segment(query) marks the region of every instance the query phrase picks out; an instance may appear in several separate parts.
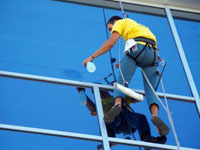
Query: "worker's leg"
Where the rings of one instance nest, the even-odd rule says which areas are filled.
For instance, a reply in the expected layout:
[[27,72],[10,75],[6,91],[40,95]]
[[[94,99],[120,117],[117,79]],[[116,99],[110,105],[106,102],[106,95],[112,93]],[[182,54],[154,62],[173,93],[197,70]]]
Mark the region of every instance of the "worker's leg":
[[[159,101],[153,92],[148,84],[146,79],[145,78],[143,74],[144,86],[146,99],[150,109],[152,116],[152,121],[157,128],[159,132],[159,134],[163,135],[167,135],[169,131],[169,129],[167,125],[158,117],[159,105]],[[145,73],[153,88],[155,89],[157,82],[158,78],[157,71],[157,66],[149,66],[147,67],[143,67],[143,69]]]
[[[120,64],[122,75],[119,70],[119,73],[117,82],[122,85],[127,86],[129,85],[125,85],[124,81],[125,79],[126,82],[130,83],[131,80],[133,75],[134,74],[137,67],[135,60],[134,60],[126,55],[125,55]],[[116,99],[119,97],[124,99],[125,98],[125,94],[116,89],[114,91],[115,104],[119,104],[119,102],[121,105],[121,102],[120,102]],[[123,79],[124,77],[124,80]]]
[[[147,46],[145,49],[144,53],[143,53],[137,58],[138,66],[142,67],[150,83],[154,89],[155,89],[158,79],[157,69],[157,65],[154,65],[158,63],[158,51],[154,51],[152,48]],[[143,77],[145,94],[152,116],[152,121],[157,128],[159,132],[161,135],[165,135],[168,134],[169,130],[169,129],[165,123],[158,117],[159,105],[159,101],[154,93],[151,89],[147,82],[143,74]]]
[[[122,74],[119,71],[119,74],[117,82],[120,84],[125,86],[125,85],[124,80],[129,83],[131,81],[133,74],[134,74],[137,67],[136,62],[132,59],[126,55],[125,55],[120,65]],[[115,88],[114,93],[115,105],[113,107],[105,116],[104,118],[105,122],[110,123],[112,123],[116,117],[121,111],[121,105],[122,101],[125,97],[125,94],[116,89]],[[124,79],[123,81],[123,77]],[[126,86],[128,86],[127,84]]]
[[[153,116],[158,116],[158,113],[159,101],[154,93],[151,89],[147,82],[147,81],[142,73],[143,77],[143,81],[145,93],[146,99],[150,109]],[[147,66],[149,67],[144,67],[142,68],[144,71],[149,81],[154,89],[155,89],[158,79],[157,68],[157,66]]]

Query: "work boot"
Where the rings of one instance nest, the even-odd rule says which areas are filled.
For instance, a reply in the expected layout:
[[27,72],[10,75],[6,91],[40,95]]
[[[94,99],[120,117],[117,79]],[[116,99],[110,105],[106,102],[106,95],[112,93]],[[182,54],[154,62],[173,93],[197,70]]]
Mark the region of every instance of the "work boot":
[[115,119],[120,113],[122,109],[120,104],[116,105],[114,105],[110,110],[104,117],[104,121],[107,123],[112,123]]
[[161,135],[165,136],[169,133],[169,129],[167,125],[158,117],[157,116],[153,116],[152,119],[153,124],[157,127],[158,130],[160,135],[163,136]]

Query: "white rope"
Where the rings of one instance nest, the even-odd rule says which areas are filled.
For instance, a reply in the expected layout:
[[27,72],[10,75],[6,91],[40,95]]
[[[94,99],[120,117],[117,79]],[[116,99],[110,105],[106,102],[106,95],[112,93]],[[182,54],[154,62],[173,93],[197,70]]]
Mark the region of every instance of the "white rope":
[[161,104],[162,106],[165,110],[166,112],[167,110],[167,109],[161,100],[156,93],[149,80],[148,79],[147,75],[146,74],[142,68],[141,69],[143,74],[149,86],[154,94]]
[[172,129],[175,139],[177,146],[178,147],[177,150],[180,150],[180,143],[179,143],[177,134],[175,128],[172,118],[171,113],[170,113],[168,104],[165,90],[162,79],[161,80],[161,84],[162,88],[165,101],[166,107],[161,100],[157,95],[148,78],[146,74],[142,68],[142,72],[149,86],[156,97],[158,99],[165,110],[168,116],[168,119],[172,128]]
[[161,85],[163,92],[166,106],[168,111],[167,112],[169,121],[171,125],[172,129],[175,139],[178,149],[179,150],[180,150],[180,145],[177,134],[175,128],[173,120],[171,114],[169,110],[169,106],[168,105],[166,93],[162,79],[161,77]]
[[125,79],[123,74],[121,70],[121,53],[120,55],[121,51],[121,38],[119,38],[119,71],[121,75],[122,79],[124,83],[124,85],[128,84],[128,83]]
[[122,14],[123,14],[123,18],[125,18],[125,13],[123,9],[122,2],[121,0],[118,2],[120,2],[120,6]]
[[[180,150],[180,143],[179,143],[177,134],[175,128],[172,118],[171,113],[170,113],[168,104],[165,90],[164,85],[162,79],[161,80],[161,84],[164,96],[166,107],[161,100],[157,95],[148,78],[145,73],[143,69],[141,67],[144,76],[149,86],[158,100],[159,100],[162,106],[166,112],[168,116],[168,119],[172,128],[172,129],[175,139],[177,146],[177,150]],[[124,82],[125,84],[126,82],[124,78],[123,74],[120,67],[120,52],[121,47],[119,49],[119,70],[121,75]],[[125,15],[122,4],[122,0],[118,1],[120,2],[121,11],[123,15],[123,18],[125,18]],[[120,39],[120,42],[119,46],[121,46],[121,41]]]

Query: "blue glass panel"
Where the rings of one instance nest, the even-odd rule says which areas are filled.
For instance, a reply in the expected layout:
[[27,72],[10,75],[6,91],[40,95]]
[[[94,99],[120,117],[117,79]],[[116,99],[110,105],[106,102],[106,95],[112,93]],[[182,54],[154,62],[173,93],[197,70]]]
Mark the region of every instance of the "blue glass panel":
[[[200,137],[200,132],[199,125],[200,127],[200,122],[197,110],[196,111],[196,107],[194,103],[181,102],[177,101],[169,101],[169,106],[172,113],[172,115],[175,126],[179,140],[181,145],[185,147],[198,148],[200,147],[199,139]],[[168,135],[168,139],[173,139],[172,129],[171,132],[169,136]]]
[[[1,123],[17,125],[32,127],[48,129],[60,130],[65,131],[82,133],[93,134],[99,135],[99,127],[97,117],[91,117],[90,112],[86,107],[86,105],[79,105],[79,95],[75,87],[45,83],[15,79],[0,77],[0,92],[1,90],[0,99],[0,112],[1,116],[0,121]],[[90,96],[92,100],[94,98]]]
[[93,53],[103,42],[106,38],[106,33],[104,27],[103,13],[101,8],[91,7],[46,0],[45,1],[35,0],[31,1],[21,0],[17,1],[11,0],[4,0],[0,2],[0,18],[2,22],[0,25],[0,41],[1,45],[0,68],[2,70],[6,70],[27,73],[71,79],[75,80],[88,81],[92,82],[101,79],[110,73],[110,65],[104,65],[109,63],[109,55],[99,58],[97,62],[95,61],[97,68],[96,72],[92,74],[88,73],[82,65],[82,61]]
[[[103,9],[99,8],[79,5],[52,1],[35,1],[29,2],[22,0],[16,2],[11,0],[7,1],[2,1],[0,17],[3,22],[0,29],[0,38],[2,49],[0,60],[0,69],[5,70],[50,76],[91,82],[98,81],[103,82],[103,78],[111,72],[109,55],[107,54],[98,58],[94,61],[97,67],[96,72],[92,74],[88,73],[82,65],[82,61],[93,53],[105,41],[106,37],[103,14]],[[177,52],[166,18],[134,13],[128,13],[129,16],[139,22],[151,28],[157,37],[160,49],[161,56],[167,61],[167,67],[164,75],[165,83],[168,93],[190,95],[190,93],[186,79]],[[135,74],[134,81],[134,88],[142,89],[141,78],[140,72]],[[106,10],[106,18],[116,14],[120,15],[120,11]],[[118,44],[113,49],[113,55],[118,59]],[[108,80],[112,81],[112,77]],[[179,68],[177,72],[176,68]]]
[[[0,69],[3,70],[13,71],[48,76],[92,82],[97,81],[102,82],[104,77],[108,75],[111,71],[109,61],[109,55],[107,54],[98,58],[94,61],[97,67],[96,72],[92,74],[88,73],[82,65],[82,61],[93,53],[106,39],[106,35],[103,16],[103,9],[99,8],[72,4],[46,0],[42,1],[36,0],[30,1],[20,0],[16,1],[12,0],[4,0],[0,2],[0,17],[1,21],[0,28],[0,42],[1,44]],[[0,77],[1,104],[0,107],[1,116],[0,123],[8,123],[18,125],[60,130],[93,134],[99,134],[97,118],[91,117],[86,107],[79,105],[77,90],[73,87],[12,79]],[[159,45],[161,55],[167,62],[167,67],[163,77],[168,94],[169,93],[184,95],[191,95],[190,91],[178,53],[166,18],[129,12],[128,15],[137,21],[149,27],[156,35]],[[199,139],[199,130],[190,130],[193,129],[198,129],[199,124],[195,107],[193,104],[174,102],[170,102],[170,107],[173,112],[173,116],[180,141],[182,146],[200,147],[197,139]],[[195,43],[199,42],[198,33],[198,23],[180,21],[178,28],[179,34],[183,22],[187,25],[182,31],[188,30],[187,34],[195,38]],[[152,135],[156,136],[157,132],[150,120],[150,113],[145,101],[132,107],[138,112],[144,113],[147,117],[152,128]],[[190,65],[195,67],[192,70],[196,83],[198,83],[198,73],[197,69],[198,63],[198,54],[190,53],[186,52],[188,59],[192,58]],[[131,87],[139,89],[143,89],[141,76],[139,69],[132,82]],[[110,10],[106,9],[106,17],[107,19],[113,15],[121,15],[120,11]],[[118,42],[112,51],[114,57],[118,58]],[[172,133],[171,131],[167,143],[175,145]],[[160,115],[168,123],[166,114],[161,107]],[[188,36],[181,35],[181,40],[186,39]],[[185,45],[190,43],[184,41],[183,45],[185,50]],[[192,49],[197,49],[194,43],[191,47]],[[9,142],[10,138],[4,138],[5,142]],[[14,140],[18,143],[17,139],[18,135]],[[8,135],[3,133],[3,137]],[[176,20],[176,23],[180,20]],[[191,34],[189,30],[192,30]]]
[[[170,93],[184,95],[191,95],[190,89],[184,72],[174,40],[170,29],[169,26],[167,19],[163,17],[148,15],[135,13],[127,12],[128,16],[138,22],[150,28],[151,30],[155,35],[157,39],[161,57],[168,63],[164,72],[163,78],[166,89],[167,92]],[[132,81],[131,87],[140,89],[144,89],[143,88],[141,73],[138,68],[133,78],[133,83]],[[107,19],[108,19],[112,16],[117,15],[121,16],[121,12],[119,11],[106,9]],[[113,51],[117,59],[118,57],[118,50],[119,50],[118,46],[116,46]],[[157,91],[162,91],[160,87]],[[160,71],[162,69],[161,65],[160,67]],[[123,50],[123,47],[120,49]]]
[[5,150],[27,150],[27,149],[31,150],[40,149],[38,150],[44,149],[53,150],[57,149],[61,150],[72,149],[80,150],[87,149],[96,149],[97,145],[101,144],[97,142],[88,141],[73,139],[48,136],[43,135],[39,135],[27,133],[22,133],[10,131],[4,131],[0,130],[0,138],[1,142],[0,149]]
[[185,20],[175,19],[175,23],[177,28],[178,33],[180,37],[185,54],[190,68],[198,91],[200,91],[200,79],[199,81],[200,71],[199,73],[200,64],[199,57],[200,59],[199,45],[198,45],[200,42],[200,22],[187,21]]
[[[178,138],[181,146],[195,148],[199,148],[200,146],[199,140],[200,136],[200,129],[199,131],[200,122],[198,114],[196,107],[194,103],[182,102],[180,101],[168,100],[169,107],[174,123]],[[149,112],[147,111],[148,109],[147,105],[143,102],[141,103],[137,103],[132,105],[132,108],[137,112],[145,114],[147,118],[150,125],[151,129],[152,136],[158,136],[158,133],[155,127],[151,121],[151,116]],[[167,136],[167,140],[166,144],[172,145],[176,145],[174,137],[170,123],[169,123],[166,111],[160,106],[159,113],[159,115],[162,119],[170,128],[169,136],[168,134]],[[139,140],[138,134],[135,134],[136,138]],[[163,99],[161,100],[165,103]]]

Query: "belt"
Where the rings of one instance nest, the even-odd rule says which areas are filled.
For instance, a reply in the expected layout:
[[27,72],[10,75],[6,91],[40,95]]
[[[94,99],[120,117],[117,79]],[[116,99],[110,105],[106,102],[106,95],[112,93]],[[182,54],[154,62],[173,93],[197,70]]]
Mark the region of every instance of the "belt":
[[136,42],[140,42],[138,41],[143,42],[144,42],[148,45],[149,43],[154,49],[158,49],[156,47],[156,42],[154,40],[142,37],[135,37],[137,38],[133,38]]
[[151,45],[154,50],[154,57],[153,62],[149,65],[146,66],[154,66],[159,64],[155,63],[155,59],[156,55],[155,50],[157,50],[156,46],[156,42],[151,39],[140,37],[138,37],[133,39],[137,42],[141,41],[139,42],[143,42],[146,43],[142,50],[138,53],[135,57],[131,56],[131,54],[127,51],[126,55],[131,58],[135,60],[135,61],[138,66],[137,58],[142,54],[146,47],[146,46]]

